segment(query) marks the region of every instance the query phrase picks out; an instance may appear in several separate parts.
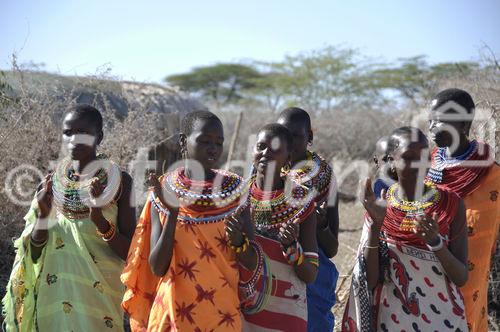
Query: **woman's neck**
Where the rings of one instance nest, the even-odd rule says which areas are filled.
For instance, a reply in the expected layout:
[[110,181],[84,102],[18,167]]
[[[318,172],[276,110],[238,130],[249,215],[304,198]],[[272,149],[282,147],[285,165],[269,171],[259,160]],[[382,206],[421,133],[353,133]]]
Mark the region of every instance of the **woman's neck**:
[[447,152],[448,156],[455,157],[462,155],[466,152],[470,145],[470,141],[468,139],[465,135],[460,135],[459,143],[455,151],[451,152],[449,147],[447,148]]
[[423,199],[430,189],[429,187],[425,185],[425,182],[417,177],[411,179],[410,178],[406,179],[400,179],[398,183],[399,183],[400,191],[401,198],[407,201],[419,201]]
[[264,173],[257,172],[255,181],[257,188],[258,188],[263,191],[272,191],[279,190],[284,188],[284,182],[279,173],[272,176],[272,179],[270,179],[263,174]]
[[215,175],[214,171],[210,169],[206,170],[206,168],[203,172],[203,174],[196,174],[199,172],[194,172],[187,162],[184,169],[184,173],[187,178],[194,181],[208,181],[212,180],[215,176]]
[[417,177],[412,177],[410,178],[406,178],[404,179],[400,178],[398,182],[401,190],[401,196],[404,200],[411,201],[415,201],[420,195],[416,192],[418,188],[417,187]]
[[292,162],[293,166],[294,165],[303,161],[307,160],[307,150],[305,150],[299,153],[298,153]]
[[90,159],[78,160],[72,160],[72,166],[75,172],[78,174],[82,175],[88,165],[97,159],[96,155],[94,153],[94,155],[89,158]]

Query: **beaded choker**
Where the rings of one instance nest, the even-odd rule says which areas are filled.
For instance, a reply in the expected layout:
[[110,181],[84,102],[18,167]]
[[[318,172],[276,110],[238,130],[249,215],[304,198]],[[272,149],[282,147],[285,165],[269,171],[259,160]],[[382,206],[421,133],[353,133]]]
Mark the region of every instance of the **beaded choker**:
[[416,217],[423,215],[425,210],[430,207],[439,202],[441,196],[439,190],[437,190],[436,186],[428,182],[425,182],[425,193],[422,200],[414,201],[408,201],[403,199],[400,192],[400,187],[398,183],[394,184],[388,189],[387,196],[387,200],[390,206],[406,214],[399,226],[399,229],[403,231],[411,231],[415,225],[415,221]]
[[121,171],[118,165],[106,159],[105,155],[99,155],[96,159],[104,161],[104,167],[97,170],[92,177],[91,174],[81,175],[76,174],[72,166],[72,160],[67,158],[60,162],[52,176],[52,187],[54,200],[54,204],[57,210],[69,219],[75,220],[87,218],[90,212],[89,207],[95,205],[89,191],[91,182],[93,178],[97,177],[100,183],[106,187],[98,198],[99,202],[105,202],[108,204],[112,203],[114,199],[117,199],[117,194],[121,188]]
[[191,181],[184,173],[184,169],[181,168],[168,174],[163,184],[165,190],[169,190],[175,193],[179,199],[182,205],[191,206],[191,205],[207,207],[218,207],[225,206],[238,199],[241,195],[247,191],[248,187],[246,182],[236,174],[222,170],[212,170],[216,173],[215,182],[221,181],[220,186],[214,187],[214,181]]
[[250,194],[250,198],[252,218],[257,230],[261,234],[271,236],[277,232],[282,224],[298,219],[302,222],[310,213],[314,206],[314,201],[308,198],[308,190],[302,186],[294,186],[288,196],[283,189],[269,192],[265,192],[259,189],[255,183],[255,177],[251,178]]
[[[214,187],[214,181],[193,181],[186,176],[183,167],[167,174],[162,182],[163,190],[174,192],[179,200],[180,206],[180,211],[178,217],[179,222],[187,224],[203,224],[219,222],[230,216],[238,214],[247,207],[249,203],[248,192],[248,183],[236,174],[221,170],[212,170],[216,173],[215,180],[216,183],[220,178],[221,186]],[[169,214],[166,209],[152,193],[150,199],[153,205],[157,211],[164,214]],[[202,215],[202,217],[192,217],[183,212],[191,212]]]
[[317,192],[318,197],[324,196],[328,192],[332,175],[332,170],[329,164],[315,152],[307,151],[307,159],[302,167],[298,168],[293,168],[285,174],[292,180],[309,188],[314,188]]
[[478,149],[478,142],[474,140],[470,142],[468,149],[461,156],[453,157],[447,157],[447,148],[438,148],[436,152],[433,157],[432,164],[427,176],[432,182],[437,183],[442,183],[443,177],[443,171],[447,169],[460,166],[460,164],[469,159]]

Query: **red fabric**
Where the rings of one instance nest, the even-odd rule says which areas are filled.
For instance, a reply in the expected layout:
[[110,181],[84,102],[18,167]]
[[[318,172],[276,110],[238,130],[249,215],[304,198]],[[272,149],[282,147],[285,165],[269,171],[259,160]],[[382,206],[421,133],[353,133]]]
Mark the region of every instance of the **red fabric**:
[[[437,184],[441,189],[454,192],[462,198],[474,192],[479,186],[483,178],[493,164],[494,160],[490,155],[491,151],[491,147],[487,144],[478,142],[478,148],[467,160],[468,162],[475,161],[486,161],[491,157],[491,165],[484,167],[473,167],[465,165],[458,165],[454,167],[445,168],[443,171],[443,178],[441,183]],[[434,157],[439,148],[435,148],[432,153],[432,160],[434,163]],[[480,155],[479,151],[483,152]]]
[[[402,244],[411,245],[420,248],[427,248],[425,241],[420,238],[412,231],[404,231],[400,229],[400,224],[405,217],[406,213],[388,205],[383,225],[382,230],[389,239]],[[442,236],[448,235],[451,223],[456,215],[460,199],[457,195],[451,192],[440,190],[440,197],[439,201],[423,211],[431,217],[434,212],[438,213],[438,221],[439,231]]]

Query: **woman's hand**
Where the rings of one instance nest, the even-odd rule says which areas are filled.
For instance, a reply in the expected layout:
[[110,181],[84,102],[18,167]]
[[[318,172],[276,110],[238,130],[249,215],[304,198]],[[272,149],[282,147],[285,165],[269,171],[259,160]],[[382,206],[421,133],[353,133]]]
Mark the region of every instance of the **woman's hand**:
[[226,234],[229,240],[230,245],[236,247],[240,247],[244,244],[244,240],[243,227],[244,221],[241,215],[236,216],[231,216],[225,219],[225,228]]
[[326,228],[328,224],[327,215],[327,205],[326,201],[321,204],[321,205],[316,207],[316,212],[317,228],[320,229],[324,229]]
[[178,198],[175,194],[169,190],[164,190],[155,172],[150,172],[146,183],[151,191],[152,190],[156,197],[158,197],[162,204],[171,212],[177,212],[180,206]]
[[363,195],[360,199],[365,209],[371,218],[373,222],[372,226],[379,230],[381,229],[386,213],[386,203],[385,199],[386,195],[384,190],[382,191],[381,198],[377,199],[374,192],[372,188],[372,183],[370,178],[367,178],[364,186]]
[[293,243],[297,241],[299,234],[300,227],[297,221],[291,221],[291,220],[284,224],[280,227],[279,235],[278,236],[280,241],[282,245],[286,248],[293,244]]
[[38,217],[42,219],[48,217],[52,208],[53,197],[52,186],[52,174],[48,174],[44,179],[39,185],[37,189],[36,196],[37,201],[39,210]]
[[[97,205],[93,204],[89,207],[90,212],[89,217],[91,221],[95,224],[97,228],[101,230],[106,228],[109,226],[104,222],[104,216],[103,216],[101,207]],[[89,193],[95,204],[96,197],[97,199],[103,192],[105,187],[102,185],[97,177],[94,177],[91,181],[89,187]]]
[[437,245],[439,241],[439,228],[437,222],[438,218],[437,213],[433,213],[432,217],[426,214],[425,216],[417,216],[415,220],[417,224],[413,229],[414,233],[422,239],[429,245]]

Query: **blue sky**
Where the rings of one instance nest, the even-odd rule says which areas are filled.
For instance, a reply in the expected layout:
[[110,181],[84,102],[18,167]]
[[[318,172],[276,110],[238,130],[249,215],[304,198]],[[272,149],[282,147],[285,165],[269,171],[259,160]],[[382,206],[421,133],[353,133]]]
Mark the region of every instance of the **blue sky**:
[[112,74],[124,79],[159,82],[167,75],[184,72],[196,66],[249,59],[269,61],[282,59],[286,55],[330,45],[342,45],[359,49],[365,55],[386,61],[422,54],[428,55],[430,62],[473,60],[479,58],[478,49],[485,43],[500,55],[500,0],[388,1],[341,1],[337,0],[281,1],[263,0],[245,1],[198,1],[188,0],[174,1],[164,0],[128,1],[122,0],[52,1],[0,0],[0,68],[9,68],[11,54],[16,52],[19,63],[45,63],[45,70],[71,75],[93,74],[109,66]]

